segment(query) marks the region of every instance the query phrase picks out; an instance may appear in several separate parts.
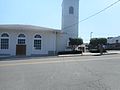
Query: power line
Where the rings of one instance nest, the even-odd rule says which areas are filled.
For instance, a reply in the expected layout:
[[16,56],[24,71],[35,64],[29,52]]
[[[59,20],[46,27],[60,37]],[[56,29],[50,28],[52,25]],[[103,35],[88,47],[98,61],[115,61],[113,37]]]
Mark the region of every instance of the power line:
[[88,16],[87,18],[83,19],[82,20],[71,25],[64,28],[62,29],[66,29],[72,27],[77,24],[85,21],[101,13],[105,11],[113,6],[119,2],[120,2],[120,0],[119,0],[115,2],[103,9],[98,12],[93,14],[93,15]]
[[107,7],[96,13],[80,21],[81,22],[86,21],[86,20],[91,18],[103,12],[104,11],[105,11],[119,2],[120,0],[117,1],[113,3]]

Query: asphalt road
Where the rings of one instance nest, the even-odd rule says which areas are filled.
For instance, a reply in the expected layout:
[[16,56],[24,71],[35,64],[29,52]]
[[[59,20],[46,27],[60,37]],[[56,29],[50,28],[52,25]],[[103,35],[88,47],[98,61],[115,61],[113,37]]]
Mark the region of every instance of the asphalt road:
[[120,54],[116,54],[114,55],[92,56],[86,56],[58,57],[38,58],[40,57],[34,58],[20,58],[22,59],[17,58],[13,60],[12,59],[3,61],[0,61],[0,90],[120,90]]

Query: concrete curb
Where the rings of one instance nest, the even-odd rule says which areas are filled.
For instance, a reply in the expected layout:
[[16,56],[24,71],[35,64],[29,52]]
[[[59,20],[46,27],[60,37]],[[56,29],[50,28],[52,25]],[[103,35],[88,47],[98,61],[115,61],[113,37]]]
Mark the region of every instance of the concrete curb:
[[[13,60],[17,60],[21,59],[19,60],[24,59],[22,60],[26,59],[37,58],[43,58],[56,57],[73,57],[86,56],[101,56],[100,54],[101,53],[90,53],[86,52],[88,53],[78,54],[69,54],[65,55],[51,56],[38,56],[40,57],[36,56],[38,57],[33,56],[27,57],[29,56],[19,57],[13,56],[15,57],[11,56],[0,56],[0,61],[4,61],[9,59]],[[103,56],[105,55],[109,55],[120,54],[120,52],[106,52],[108,53],[103,53],[102,57]]]
[[77,54],[73,54],[61,55],[57,55],[60,57],[69,57],[82,56],[100,56],[109,55],[120,54],[120,53],[114,53],[116,52],[112,53],[113,52],[109,53],[103,53],[103,55],[100,55],[100,53],[89,53]]

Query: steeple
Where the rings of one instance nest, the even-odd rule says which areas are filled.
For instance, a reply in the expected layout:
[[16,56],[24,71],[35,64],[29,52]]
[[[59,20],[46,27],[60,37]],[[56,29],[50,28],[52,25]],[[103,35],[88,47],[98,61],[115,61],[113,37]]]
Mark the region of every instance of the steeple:
[[62,5],[62,29],[67,35],[68,40],[70,38],[77,38],[78,36],[78,28],[79,14],[79,0],[63,0]]
[[62,51],[66,50],[66,49],[69,45],[69,38],[78,38],[78,28],[79,14],[79,0],[63,0],[62,5],[62,27],[61,28],[63,32],[64,33],[60,35],[57,47],[58,47],[58,51]]

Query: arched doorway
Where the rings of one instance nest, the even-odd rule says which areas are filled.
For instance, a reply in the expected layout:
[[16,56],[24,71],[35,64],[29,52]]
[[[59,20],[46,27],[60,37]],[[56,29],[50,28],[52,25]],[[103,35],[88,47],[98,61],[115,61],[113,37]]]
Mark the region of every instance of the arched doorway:
[[19,34],[18,37],[18,41],[16,47],[16,55],[18,56],[20,55],[25,56],[26,54],[26,36],[23,34]]

